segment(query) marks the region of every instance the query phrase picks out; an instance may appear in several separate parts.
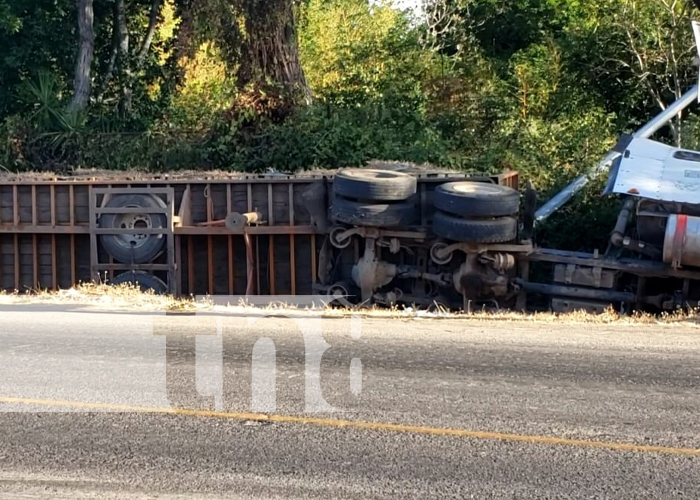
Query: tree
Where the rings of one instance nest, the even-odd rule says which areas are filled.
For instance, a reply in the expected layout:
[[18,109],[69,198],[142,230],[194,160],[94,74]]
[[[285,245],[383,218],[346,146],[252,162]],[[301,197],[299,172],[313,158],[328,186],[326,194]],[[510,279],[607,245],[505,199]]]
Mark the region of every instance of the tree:
[[[624,0],[620,2],[620,12],[615,24],[624,34],[623,54],[627,52],[627,58],[616,61],[623,67],[630,70],[638,80],[638,85],[645,90],[651,100],[660,110],[664,110],[668,102],[680,98],[686,90],[686,82],[692,81],[694,72],[691,63],[696,51],[692,38],[690,27],[689,4],[676,0],[648,0],[643,2]],[[674,143],[679,147],[682,142],[682,120],[683,112],[669,125]]]
[[162,4],[161,0],[152,0],[147,31],[137,55],[137,64],[140,68],[144,63],[153,42],[154,36],[157,28],[158,18]]
[[299,60],[296,16],[293,0],[239,0],[245,28],[242,38],[241,58],[237,74],[239,87],[243,88],[250,84],[266,87],[270,85],[275,86],[291,100],[310,103],[311,95],[304,73]]
[[[110,54],[106,69],[102,75],[102,81],[96,98],[97,102],[102,102],[111,81],[116,74],[119,85],[119,109],[122,117],[128,116],[132,109],[133,102],[133,86],[138,77],[137,73],[143,69],[157,30],[160,11],[163,4],[162,0],[150,0],[150,12],[148,18],[148,25],[139,48],[135,53],[131,49],[131,37],[127,15],[127,6],[124,0],[114,0],[112,4],[111,23],[112,36],[110,48]],[[130,4],[129,7],[140,7],[139,4]]]
[[78,53],[75,67],[74,86],[73,96],[69,104],[69,110],[73,112],[81,112],[87,107],[91,94],[91,71],[94,54],[94,43],[95,39],[93,22],[94,24],[93,0],[77,0],[77,15],[79,40]]
[[200,8],[199,14],[210,14],[217,10],[221,19],[209,35],[218,38],[224,50],[229,68],[233,69],[237,85],[244,101],[253,101],[264,100],[271,106],[281,109],[293,107],[298,104],[310,104],[311,94],[299,58],[297,20],[297,6],[294,0],[206,0],[207,8]]
[[303,64],[314,93],[330,103],[341,105],[363,105],[380,102],[389,96],[396,95],[417,99],[416,94],[421,94],[421,80],[429,71],[433,60],[432,55],[422,50],[418,41],[419,32],[411,27],[411,20],[403,13],[386,4],[369,5],[366,0],[310,0],[306,8],[301,47]]
[[127,24],[124,0],[115,0],[114,6],[115,10],[114,21],[114,39],[117,49],[117,67],[121,82],[121,94],[119,102],[119,109],[122,115],[125,116],[132,111],[132,96],[131,81],[132,77],[130,55],[129,51],[130,43],[130,39]]

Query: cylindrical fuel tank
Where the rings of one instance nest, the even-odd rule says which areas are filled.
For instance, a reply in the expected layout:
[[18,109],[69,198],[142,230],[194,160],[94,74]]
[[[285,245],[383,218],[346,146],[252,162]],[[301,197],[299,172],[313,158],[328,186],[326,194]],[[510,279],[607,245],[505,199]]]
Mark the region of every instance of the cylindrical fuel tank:
[[665,233],[663,249],[663,261],[675,267],[686,266],[700,267],[700,217],[689,216],[682,214],[669,214]]

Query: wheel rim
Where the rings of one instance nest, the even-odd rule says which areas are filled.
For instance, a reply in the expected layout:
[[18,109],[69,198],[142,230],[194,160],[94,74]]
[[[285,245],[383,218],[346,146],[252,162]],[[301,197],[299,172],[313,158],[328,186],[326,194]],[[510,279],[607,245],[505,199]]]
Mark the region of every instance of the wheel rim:
[[[119,214],[115,216],[115,222],[114,227],[120,229],[151,229],[154,227],[152,218],[150,214],[131,213],[127,214]],[[136,233],[118,234],[114,235],[116,243],[124,248],[140,248],[148,242],[149,237],[154,235]],[[130,205],[123,208],[141,208],[136,205]]]

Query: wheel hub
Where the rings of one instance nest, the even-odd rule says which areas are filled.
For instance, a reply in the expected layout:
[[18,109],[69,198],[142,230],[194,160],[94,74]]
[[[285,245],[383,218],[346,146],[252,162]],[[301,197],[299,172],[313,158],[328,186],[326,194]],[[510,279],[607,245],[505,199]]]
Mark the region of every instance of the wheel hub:
[[[116,220],[118,228],[125,229],[149,229],[153,228],[152,220],[149,214],[130,213],[128,214],[121,214],[117,216]],[[151,235],[139,233],[135,233],[131,234],[121,234],[115,235],[118,243],[126,248],[138,248],[142,246]],[[127,208],[139,208],[134,206],[126,207]]]

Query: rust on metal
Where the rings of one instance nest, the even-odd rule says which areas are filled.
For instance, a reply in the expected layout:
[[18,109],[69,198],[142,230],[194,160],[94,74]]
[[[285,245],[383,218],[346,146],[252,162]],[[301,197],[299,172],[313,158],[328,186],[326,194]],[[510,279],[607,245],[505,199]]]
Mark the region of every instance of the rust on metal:
[[316,235],[314,232],[311,236],[311,280],[312,284],[316,283],[317,279],[317,254]]
[[19,205],[18,186],[13,184],[12,188],[13,198],[12,197],[13,203],[13,216],[14,226],[20,226],[20,212]]
[[52,233],[51,238],[51,262],[52,284],[52,290],[58,290],[59,286],[57,280],[57,271],[58,273],[57,264],[57,254],[56,235]]
[[207,270],[208,288],[208,292],[210,295],[214,295],[214,271],[213,238],[210,234],[207,238]]
[[37,200],[36,185],[31,185],[31,214],[32,226],[36,226],[38,224],[37,215]]
[[13,255],[14,263],[14,289],[19,291],[20,287],[20,262],[19,239],[19,235],[14,233],[14,257]]
[[[233,236],[229,235],[227,238],[228,276],[228,291],[229,295],[233,295],[235,292],[235,280],[234,257],[234,247]],[[231,184],[226,184],[226,213],[228,214],[232,212],[232,191]]]
[[190,291],[195,290],[194,282],[195,280],[194,251],[193,238],[187,238],[187,247],[188,269],[188,288]]
[[26,225],[0,225],[0,233],[50,234],[89,234],[90,232],[89,227],[81,226],[61,226],[51,227],[47,225],[40,225],[36,226]]
[[56,229],[56,223],[57,225],[56,216],[56,194],[55,192],[57,187],[53,184],[49,186],[50,192],[50,209],[51,225],[52,229]]
[[37,235],[33,233],[32,238],[32,261],[33,283],[33,288],[39,288],[39,257]]
[[[290,268],[290,291],[291,295],[296,295],[296,267],[295,244],[295,237],[294,233],[289,235],[290,256],[289,260]],[[289,223],[290,227],[295,225],[294,196],[293,184],[288,185],[288,196],[289,218]]]
[[235,279],[234,260],[234,255],[233,236],[229,235],[227,239],[228,241],[228,291],[229,295],[233,295],[235,292],[235,284],[234,277]]
[[76,272],[75,243],[75,235],[71,233],[70,238],[70,274],[71,284],[76,284]]
[[182,241],[179,237],[175,237],[174,241],[175,247],[175,260],[177,264],[175,271],[175,275],[176,293],[178,296],[182,294]]
[[74,226],[75,224],[75,185],[69,185],[69,222],[70,226]]
[[247,282],[246,291],[246,295],[254,295],[255,292],[253,284],[254,282],[254,272],[255,262],[250,235],[248,233],[244,233],[244,239],[246,250],[246,267],[247,271],[246,274]]

